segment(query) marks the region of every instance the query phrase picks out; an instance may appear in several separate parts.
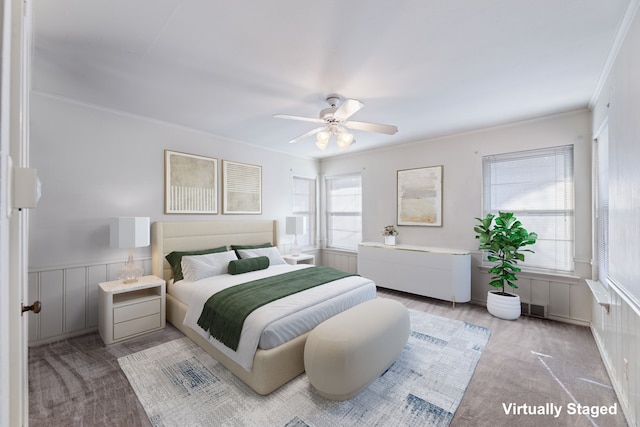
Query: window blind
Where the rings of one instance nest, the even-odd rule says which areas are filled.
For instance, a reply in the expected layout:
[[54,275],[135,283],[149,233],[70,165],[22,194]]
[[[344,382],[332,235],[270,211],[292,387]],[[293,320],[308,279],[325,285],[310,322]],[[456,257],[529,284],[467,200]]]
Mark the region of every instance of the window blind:
[[329,177],[325,179],[326,195],[327,219],[327,247],[341,249],[356,251],[358,245],[362,239],[362,183],[361,174],[352,174]]
[[609,234],[608,230],[609,224],[609,185],[608,178],[609,174],[608,125],[601,132],[595,142],[594,156],[595,158],[595,190],[596,194],[595,201],[596,233],[596,238],[597,258],[595,263],[597,267],[597,277],[601,284],[608,288],[608,280],[607,282],[609,257],[608,249],[609,245]]
[[526,260],[521,266],[548,271],[569,272],[573,271],[574,236],[574,194],[573,171],[573,145],[487,156],[483,157],[483,213],[513,212],[527,230],[538,234],[537,243],[531,248],[536,253],[525,253]]
[[308,178],[293,176],[293,203],[292,212],[295,216],[299,216],[303,217],[303,235],[297,236],[298,245],[302,247],[312,247],[316,241],[316,188],[316,179],[312,178]]

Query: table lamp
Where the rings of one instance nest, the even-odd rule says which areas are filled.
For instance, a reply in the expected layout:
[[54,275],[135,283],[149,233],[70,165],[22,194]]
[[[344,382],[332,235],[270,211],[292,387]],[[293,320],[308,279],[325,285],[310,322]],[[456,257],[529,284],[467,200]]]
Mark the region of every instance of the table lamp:
[[117,217],[111,219],[110,226],[110,244],[111,248],[129,248],[128,259],[123,268],[118,271],[118,279],[123,280],[124,283],[135,283],[143,275],[144,271],[142,267],[135,264],[133,260],[133,248],[148,246],[150,243],[150,221],[149,217]]
[[299,249],[297,243],[297,234],[303,234],[303,217],[286,217],[286,233],[294,235],[294,240],[292,248],[292,255],[296,256],[299,255]]

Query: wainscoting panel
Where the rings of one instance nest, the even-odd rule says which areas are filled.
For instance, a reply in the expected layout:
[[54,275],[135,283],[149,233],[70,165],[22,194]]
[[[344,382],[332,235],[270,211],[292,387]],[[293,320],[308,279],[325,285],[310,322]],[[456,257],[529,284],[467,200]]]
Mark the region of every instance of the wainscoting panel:
[[[116,280],[118,271],[122,266],[123,262],[107,262],[87,265],[78,265],[41,269],[32,269],[29,273],[29,301],[41,300],[43,310],[38,314],[30,314],[29,323],[29,345],[38,345],[96,331],[98,327],[98,284],[105,281]],[[151,273],[151,259],[142,259],[135,262],[143,266],[146,275]]]
[[627,297],[616,284],[611,284],[607,290],[610,301],[610,307],[609,312],[593,298],[591,303],[592,317],[591,329],[619,400],[630,426],[638,426],[640,421],[640,333],[640,305],[631,298]]
[[64,275],[64,270],[43,271],[38,277],[39,287],[39,295],[36,299],[40,300],[42,304],[41,312],[32,318],[37,320],[41,323],[39,329],[41,337],[51,337],[63,334],[64,304],[64,287],[63,283]]
[[63,293],[64,297],[64,311],[65,317],[63,327],[64,331],[75,332],[86,328],[86,313],[85,309],[86,295],[86,268],[71,268],[64,271],[64,289]]
[[346,252],[342,251],[336,251],[328,249],[324,249],[322,252],[322,265],[350,273],[357,273],[357,253]]
[[98,328],[98,288],[97,284],[103,282],[107,281],[107,277],[116,277],[118,274],[108,275],[108,265],[98,265],[96,266],[92,266],[87,268],[88,279],[88,283],[95,283],[97,286],[89,286],[86,297],[86,327],[91,328]]
[[550,291],[551,285],[549,281],[530,279],[530,283],[531,285],[529,290],[532,301],[536,301],[536,304],[543,305],[550,305],[551,299],[551,295]]
[[[548,308],[549,316],[571,317],[571,292],[570,285],[549,281],[549,298],[550,302]],[[520,298],[526,299],[530,299],[530,295],[523,294]]]
[[580,280],[578,284],[569,287],[570,291],[570,318],[583,319],[590,322],[592,318],[591,307],[592,295],[588,286],[584,280]]
[[[518,289],[509,289],[508,291],[519,295],[522,302],[535,305],[546,306],[548,318],[555,320],[588,326],[591,319],[591,292],[584,281],[576,277],[554,276],[523,272],[518,275]],[[495,289],[489,285],[491,275],[487,273],[486,268],[478,267],[476,273],[472,278],[472,302],[486,306],[486,298],[487,292]]]

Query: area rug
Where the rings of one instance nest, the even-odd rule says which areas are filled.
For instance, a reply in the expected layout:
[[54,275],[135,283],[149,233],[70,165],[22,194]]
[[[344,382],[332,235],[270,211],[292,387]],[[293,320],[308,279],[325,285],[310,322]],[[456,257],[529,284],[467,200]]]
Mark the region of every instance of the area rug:
[[154,426],[318,426],[448,426],[461,400],[491,334],[490,329],[468,323],[410,310],[412,331],[405,347],[393,365],[360,394],[344,402],[330,401],[318,395],[303,374],[267,396],[259,395],[245,385],[188,338],[182,338],[118,359],[120,365]]

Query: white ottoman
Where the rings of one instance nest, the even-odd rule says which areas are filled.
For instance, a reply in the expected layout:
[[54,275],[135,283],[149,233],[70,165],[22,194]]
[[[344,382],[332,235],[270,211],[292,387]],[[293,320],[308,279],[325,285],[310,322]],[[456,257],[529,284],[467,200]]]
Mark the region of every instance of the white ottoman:
[[377,298],[358,305],[327,320],[316,327],[308,336],[304,351],[304,364],[309,381],[323,397],[333,400],[346,400],[358,394],[383,373],[393,362],[402,350],[409,336],[410,330],[410,320],[408,310],[399,302],[389,299]]

